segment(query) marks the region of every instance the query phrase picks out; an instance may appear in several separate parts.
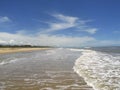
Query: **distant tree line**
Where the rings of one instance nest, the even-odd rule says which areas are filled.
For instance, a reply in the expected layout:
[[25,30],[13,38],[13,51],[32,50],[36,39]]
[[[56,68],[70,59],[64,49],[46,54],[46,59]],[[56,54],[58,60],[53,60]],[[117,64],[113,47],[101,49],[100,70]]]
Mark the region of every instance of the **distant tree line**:
[[51,46],[38,46],[26,45],[0,45],[0,48],[51,48]]

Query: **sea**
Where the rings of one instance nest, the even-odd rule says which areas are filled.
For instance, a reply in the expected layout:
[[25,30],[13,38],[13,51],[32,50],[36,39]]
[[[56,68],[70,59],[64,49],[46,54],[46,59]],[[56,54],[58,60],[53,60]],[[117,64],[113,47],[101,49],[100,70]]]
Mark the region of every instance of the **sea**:
[[116,46],[112,47],[101,47],[71,48],[57,48],[46,50],[31,51],[27,52],[22,52],[6,54],[0,54],[0,90],[120,90],[120,48],[119,46]]

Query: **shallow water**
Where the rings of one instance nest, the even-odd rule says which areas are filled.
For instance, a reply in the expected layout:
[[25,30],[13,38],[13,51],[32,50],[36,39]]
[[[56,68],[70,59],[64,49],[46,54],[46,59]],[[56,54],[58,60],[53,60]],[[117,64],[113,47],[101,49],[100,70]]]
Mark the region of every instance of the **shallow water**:
[[29,52],[18,53],[4,54],[5,55],[1,54],[0,57],[0,90],[94,90],[89,86],[88,86],[84,80],[76,74],[73,70],[74,63],[77,58],[81,55],[81,51],[74,51],[67,49],[52,49],[50,50],[45,50]]

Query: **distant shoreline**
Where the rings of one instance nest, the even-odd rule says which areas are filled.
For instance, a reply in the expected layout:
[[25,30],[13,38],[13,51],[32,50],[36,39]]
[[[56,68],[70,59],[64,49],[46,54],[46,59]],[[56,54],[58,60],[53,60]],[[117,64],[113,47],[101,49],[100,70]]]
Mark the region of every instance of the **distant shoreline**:
[[28,48],[22,47],[16,47],[18,48],[14,47],[16,48],[10,47],[11,48],[5,47],[7,48],[0,48],[0,54],[12,53],[19,52],[25,52],[29,51],[42,50],[46,50],[51,48],[39,48],[27,47]]

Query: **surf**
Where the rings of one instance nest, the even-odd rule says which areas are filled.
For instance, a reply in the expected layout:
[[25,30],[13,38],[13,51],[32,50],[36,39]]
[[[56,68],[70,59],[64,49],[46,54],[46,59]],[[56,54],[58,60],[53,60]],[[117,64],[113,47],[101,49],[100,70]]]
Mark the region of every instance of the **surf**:
[[74,70],[78,75],[83,77],[89,86],[91,86],[95,89],[93,90],[120,90],[120,59],[119,57],[115,57],[109,54],[96,51],[90,50],[82,50],[82,54],[75,62],[75,64],[73,68]]

